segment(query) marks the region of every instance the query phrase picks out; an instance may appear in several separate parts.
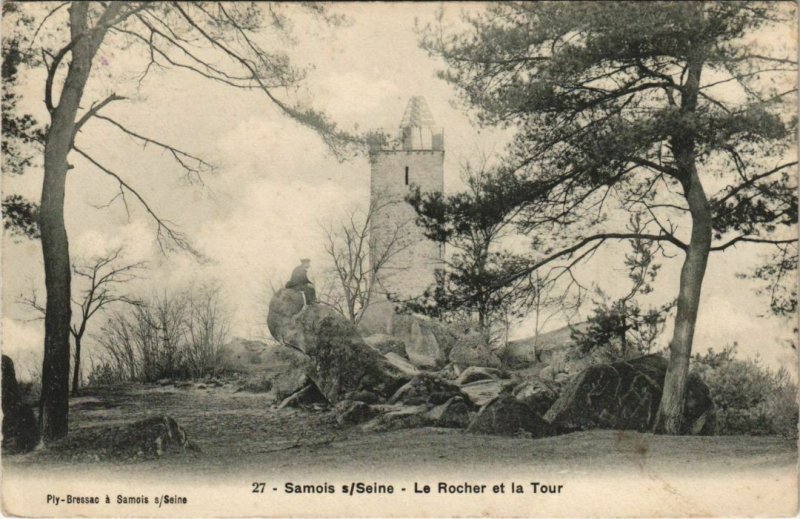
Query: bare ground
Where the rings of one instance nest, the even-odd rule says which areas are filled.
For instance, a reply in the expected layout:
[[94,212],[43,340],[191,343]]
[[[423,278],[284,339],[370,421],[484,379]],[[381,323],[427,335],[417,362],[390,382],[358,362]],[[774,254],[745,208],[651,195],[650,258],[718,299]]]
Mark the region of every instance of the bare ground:
[[[49,448],[22,455],[3,456],[3,509],[7,515],[38,516],[78,515],[131,516],[402,516],[479,516],[610,517],[754,516],[794,515],[797,510],[797,446],[793,440],[771,437],[669,437],[621,431],[592,431],[539,439],[473,435],[454,429],[425,428],[379,433],[361,431],[357,426],[339,426],[330,410],[276,409],[273,395],[236,392],[233,385],[200,389],[132,385],[121,388],[92,390],[71,401],[71,449]],[[75,440],[100,428],[164,414],[174,417],[201,452],[172,453],[157,459],[97,459],[90,444]],[[151,505],[116,508],[112,505],[65,507],[48,504],[47,495],[87,495],[180,495],[187,496],[189,506],[163,508]],[[563,485],[560,495],[510,494],[443,495],[435,491],[442,482],[486,485],[543,482]],[[341,487],[358,481],[396,485],[394,495],[347,497]],[[287,494],[284,485],[333,485],[336,495]],[[415,489],[428,483],[434,492],[420,495]],[[264,482],[264,493],[253,493],[255,483]]]
[[353,426],[339,426],[331,410],[277,409],[271,394],[235,392],[235,386],[178,389],[174,387],[131,385],[118,388],[100,388],[87,391],[83,396],[71,400],[71,436],[78,437],[91,428],[129,423],[140,418],[165,414],[174,417],[201,452],[169,455],[155,460],[114,460],[93,458],[90,445],[64,450],[46,449],[23,455],[4,456],[4,468],[24,472],[46,466],[51,470],[75,470],[77,465],[145,474],[152,472],[232,474],[278,472],[288,467],[332,467],[446,470],[466,466],[491,468],[496,467],[533,466],[575,474],[587,474],[597,470],[626,472],[645,469],[701,473],[794,468],[797,463],[797,446],[794,440],[772,437],[669,437],[623,431],[592,431],[539,439],[481,436],[450,429],[427,428],[368,434]]

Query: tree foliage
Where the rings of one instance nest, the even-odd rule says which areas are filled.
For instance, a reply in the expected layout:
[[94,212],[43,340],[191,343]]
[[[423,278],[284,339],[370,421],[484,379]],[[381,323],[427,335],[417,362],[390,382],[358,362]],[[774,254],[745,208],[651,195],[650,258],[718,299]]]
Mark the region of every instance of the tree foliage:
[[[654,263],[654,244],[645,240],[630,240],[631,252],[625,255],[625,262],[632,285],[628,292],[617,300],[612,300],[598,286],[597,291],[600,298],[596,303],[592,313],[587,319],[585,327],[573,329],[571,336],[574,343],[585,353],[589,353],[596,349],[606,350],[614,359],[626,359],[652,353],[663,330],[670,310],[674,308],[675,300],[660,306],[645,308],[637,301],[637,296],[649,294],[653,291],[651,283],[655,280],[661,264]],[[629,226],[633,231],[637,228],[638,222],[635,218]]]
[[489,336],[496,324],[505,324],[508,319],[522,317],[524,300],[533,292],[543,289],[543,284],[533,285],[530,279],[520,279],[508,285],[502,281],[526,266],[526,258],[503,248],[503,240],[512,228],[515,209],[502,202],[512,195],[514,184],[502,182],[495,172],[487,171],[485,163],[478,168],[466,164],[463,171],[468,190],[446,196],[439,192],[424,193],[418,188],[412,190],[407,199],[418,215],[417,220],[427,238],[445,245],[449,253],[445,261],[445,269],[436,272],[436,282],[419,297],[405,304],[409,309],[441,318],[455,318],[468,319],[475,313],[478,328]]
[[[19,109],[19,68],[36,64],[38,58],[30,52],[30,38],[34,21],[32,17],[24,13],[18,4],[7,2],[2,4],[2,11],[6,30],[14,28],[10,35],[2,38],[2,73],[0,113],[2,117],[2,133],[0,137],[3,175],[19,175],[30,169],[36,162],[37,156],[41,153],[45,132],[34,116]],[[3,224],[5,229],[14,235],[33,239],[39,236],[37,221],[38,213],[38,205],[17,194],[4,196],[2,202]]]
[[[664,432],[680,431],[689,361],[708,254],[751,242],[776,247],[796,242],[797,213],[794,136],[798,122],[791,105],[795,101],[796,51],[779,45],[793,38],[764,37],[776,32],[790,34],[794,21],[794,5],[741,2],[706,3],[702,2],[510,2],[491,5],[485,12],[468,17],[465,31],[453,33],[442,27],[429,27],[422,32],[422,45],[448,65],[440,76],[455,86],[480,123],[514,128],[515,135],[505,155],[504,170],[516,179],[518,196],[511,196],[505,204],[518,211],[518,230],[550,238],[551,246],[535,250],[527,266],[503,281],[509,284],[537,269],[590,257],[602,244],[619,240],[647,240],[659,244],[659,254],[682,253],[683,261],[668,373],[656,428]],[[619,229],[625,215],[637,214],[641,224],[635,232]],[[710,195],[705,191],[715,185],[722,188]]]

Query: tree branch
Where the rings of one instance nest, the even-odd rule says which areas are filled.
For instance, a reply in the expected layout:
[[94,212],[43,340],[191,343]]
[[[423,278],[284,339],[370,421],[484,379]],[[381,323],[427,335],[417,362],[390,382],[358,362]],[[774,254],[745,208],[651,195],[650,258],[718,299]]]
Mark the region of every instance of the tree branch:
[[777,245],[794,243],[798,242],[798,238],[788,239],[770,239],[750,237],[744,235],[740,235],[720,245],[711,247],[710,251],[722,251],[740,242],[767,244]]
[[101,171],[115,179],[118,183],[121,189],[127,190],[137,198],[146,211],[157,224],[157,234],[156,239],[162,252],[169,249],[168,243],[171,242],[180,249],[184,250],[197,257],[203,256],[197,250],[193,248],[186,237],[181,233],[173,229],[170,222],[159,217],[142,196],[116,173],[102,165],[86,153],[74,145],[73,149]]
[[119,100],[123,100],[127,98],[123,96],[119,96],[115,94],[111,94],[103,100],[98,103],[93,102],[89,110],[76,122],[73,138],[81,128],[91,117],[95,115],[104,107],[110,103]]

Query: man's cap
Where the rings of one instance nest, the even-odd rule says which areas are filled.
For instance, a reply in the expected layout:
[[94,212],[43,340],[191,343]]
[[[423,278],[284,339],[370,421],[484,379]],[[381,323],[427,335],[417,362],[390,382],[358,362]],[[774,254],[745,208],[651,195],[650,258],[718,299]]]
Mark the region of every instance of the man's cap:
[[311,260],[308,258],[301,258],[301,263],[310,263]]

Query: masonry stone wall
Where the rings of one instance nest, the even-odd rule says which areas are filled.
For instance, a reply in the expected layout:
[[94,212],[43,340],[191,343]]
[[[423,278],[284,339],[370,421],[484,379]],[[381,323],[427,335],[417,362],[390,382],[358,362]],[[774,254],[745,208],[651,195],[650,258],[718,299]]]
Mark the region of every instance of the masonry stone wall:
[[419,295],[434,282],[434,269],[441,267],[443,251],[440,245],[425,238],[420,228],[415,225],[416,214],[412,207],[403,200],[413,185],[417,185],[425,192],[443,192],[443,170],[444,150],[377,150],[370,153],[371,171],[371,194],[373,203],[380,207],[373,219],[371,229],[371,246],[373,265],[375,260],[374,254],[382,254],[396,235],[398,239],[397,249],[402,249],[380,270],[380,283],[385,290],[398,296],[402,299]]

